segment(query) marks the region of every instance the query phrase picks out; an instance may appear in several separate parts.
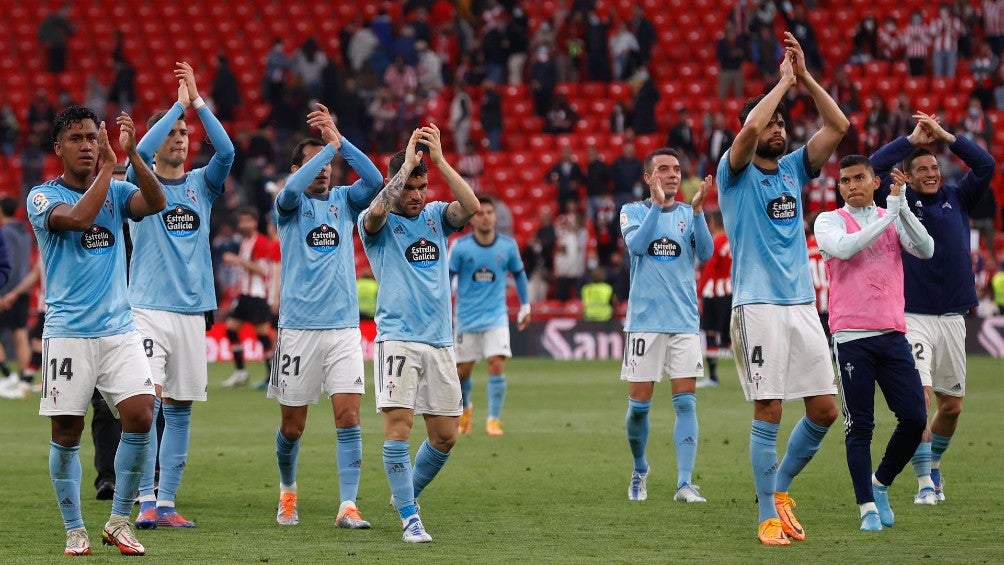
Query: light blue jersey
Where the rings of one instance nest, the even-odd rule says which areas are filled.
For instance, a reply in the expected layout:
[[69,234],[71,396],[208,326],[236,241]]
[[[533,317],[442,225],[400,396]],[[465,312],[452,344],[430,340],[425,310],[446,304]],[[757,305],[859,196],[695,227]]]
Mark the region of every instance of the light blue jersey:
[[131,183],[115,180],[111,181],[107,197],[92,226],[84,231],[51,231],[48,224],[49,214],[60,204],[75,205],[85,192],[66,185],[61,177],[32,188],[27,199],[28,215],[38,240],[46,283],[45,300],[47,307],[43,337],[93,338],[122,334],[135,328],[126,292],[126,268],[122,224],[129,215],[129,200],[140,189]]
[[438,348],[453,345],[449,275],[446,256],[447,237],[456,231],[446,220],[447,202],[429,202],[417,216],[410,218],[393,213],[388,214],[386,223],[376,235],[366,234],[362,216],[358,223],[361,240],[379,286],[375,319],[377,326],[376,342],[401,341],[424,343]]
[[[457,239],[450,252],[449,266],[450,274],[458,277],[456,307],[456,332],[461,333],[481,332],[500,327],[508,327],[508,310],[506,302],[507,273],[525,277],[524,268],[515,240],[510,237],[496,233],[494,241],[488,245],[481,245],[472,234]],[[521,303],[528,303],[527,297],[521,296]]]
[[810,273],[800,200],[804,185],[812,178],[805,146],[780,158],[777,171],[765,171],[750,163],[737,175],[731,174],[728,150],[718,164],[717,181],[724,226],[732,251],[733,307],[746,304],[760,303],[784,305],[811,303],[816,299]]
[[[128,223],[134,245],[129,270],[129,302],[133,307],[191,314],[217,309],[210,245],[210,216],[213,203],[222,194],[224,182],[234,158],[234,147],[222,126],[205,105],[198,112],[216,152],[207,166],[188,172],[180,179],[159,178],[168,204],[161,213]],[[177,102],[150,130],[137,144],[137,151],[148,165],[152,165],[154,154],[167,137],[176,122],[184,117],[184,108]],[[127,180],[135,183],[135,174],[131,165],[127,171]]]
[[707,261],[715,248],[703,212],[695,217],[692,206],[675,203],[670,208],[654,207],[650,200],[628,204],[622,207],[620,218],[621,230],[630,253],[630,286],[625,331],[630,332],[686,333],[699,333],[695,270],[696,260]]
[[361,176],[354,185],[331,188],[324,197],[313,196],[304,192],[319,172],[335,155],[334,147],[327,145],[289,177],[276,202],[274,215],[278,228],[281,250],[281,292],[279,327],[294,329],[335,329],[359,327],[359,309],[355,273],[355,259],[352,235],[356,220],[382,186],[382,176],[374,164],[360,151],[343,138],[341,151],[346,160]]

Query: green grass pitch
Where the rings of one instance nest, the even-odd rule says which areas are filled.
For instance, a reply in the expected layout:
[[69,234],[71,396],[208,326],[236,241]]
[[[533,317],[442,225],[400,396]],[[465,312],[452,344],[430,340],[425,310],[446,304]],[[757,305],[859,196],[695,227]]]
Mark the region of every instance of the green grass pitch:
[[[897,525],[880,533],[858,532],[857,509],[845,463],[840,420],[833,428],[816,458],[794,482],[791,492],[809,539],[786,548],[764,548],[755,539],[757,514],[747,451],[752,407],[744,401],[731,363],[723,362],[721,388],[698,390],[700,437],[695,479],[710,502],[699,506],[673,502],[675,466],[672,438],[673,411],[667,382],[657,387],[651,418],[649,500],[629,503],[625,494],[632,466],[624,431],[627,386],[618,380],[618,363],[611,361],[569,362],[519,358],[508,363],[509,392],[503,414],[506,436],[492,439],[484,434],[484,364],[475,368],[475,433],[460,438],[448,465],[422,496],[423,519],[435,542],[417,546],[401,542],[400,521],[387,504],[389,492],[381,462],[382,430],[371,391],[363,400],[364,465],[358,504],[372,531],[345,531],[332,526],[338,504],[334,427],[329,403],[313,406],[301,447],[298,473],[300,525],[280,528],[274,520],[278,491],[273,437],[279,421],[278,405],[251,389],[225,390],[218,385],[231,369],[230,365],[211,365],[209,402],[195,405],[189,461],[178,501],[179,511],[197,522],[197,529],[141,531],[138,535],[147,548],[146,563],[313,563],[317,562],[530,563],[1004,563],[1004,481],[1000,473],[1004,440],[1004,360],[973,358],[969,362],[968,396],[958,431],[943,464],[948,500],[936,507],[915,507],[911,501],[917,485],[909,466],[890,491]],[[38,399],[0,402],[0,501],[0,563],[51,563],[61,558],[64,536],[47,469],[49,423],[37,415]],[[82,450],[84,515],[95,553],[87,563],[120,562],[117,549],[100,545],[100,532],[111,504],[94,500],[93,446],[86,430]],[[878,424],[873,450],[876,464],[894,423],[882,400],[877,400]],[[791,428],[803,411],[800,403],[787,403],[780,452]],[[425,431],[419,422],[412,440],[413,453]],[[264,373],[260,365],[251,365],[256,376]]]

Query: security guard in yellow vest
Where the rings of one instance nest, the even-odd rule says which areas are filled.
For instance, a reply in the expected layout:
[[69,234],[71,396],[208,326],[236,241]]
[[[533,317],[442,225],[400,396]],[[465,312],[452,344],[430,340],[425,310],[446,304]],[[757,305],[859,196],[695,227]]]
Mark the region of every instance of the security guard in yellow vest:
[[360,317],[364,319],[373,319],[375,315],[376,303],[378,291],[378,283],[373,277],[372,273],[368,268],[362,272],[357,280],[357,289]]
[[999,315],[1004,315],[1004,262],[1001,263],[1000,270],[992,277],[991,284],[995,301]]
[[598,268],[593,271],[591,281],[583,286],[581,292],[581,297],[583,304],[583,320],[588,321],[595,321],[600,322],[612,320],[614,309],[612,301],[614,292],[613,287],[605,281],[605,273],[602,268]]

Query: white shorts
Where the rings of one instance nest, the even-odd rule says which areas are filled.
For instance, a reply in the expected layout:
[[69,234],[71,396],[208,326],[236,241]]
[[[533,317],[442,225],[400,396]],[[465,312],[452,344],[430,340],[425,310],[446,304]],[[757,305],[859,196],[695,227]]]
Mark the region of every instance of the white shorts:
[[732,309],[731,330],[733,349],[740,381],[747,400],[766,400],[773,399],[790,400],[823,395],[835,395],[837,391],[836,374],[833,368],[830,352],[817,311],[812,304],[793,305],[747,304]]
[[912,349],[923,386],[930,387],[938,393],[958,397],[965,397],[967,362],[965,347],[966,331],[964,315],[926,315],[906,313],[907,339]]
[[155,395],[151,371],[143,350],[140,334],[134,330],[127,333],[97,338],[47,338],[43,340],[43,363],[41,368],[42,386],[39,416],[55,416],[62,415],[85,416],[95,389],[101,392],[113,414],[118,417],[117,404],[136,395]]
[[279,329],[271,371],[267,396],[278,400],[280,404],[287,406],[303,406],[317,403],[322,390],[328,398],[335,394],[365,394],[364,371],[360,329],[350,328],[319,330]]
[[457,363],[474,362],[496,356],[500,356],[508,358],[512,357],[509,330],[508,326],[489,329],[483,332],[465,332],[457,333],[455,337],[455,349]]
[[376,353],[374,357],[376,401],[378,411],[387,408],[412,408],[415,414],[458,416],[463,413],[460,386],[453,347],[435,347],[417,342],[386,341],[377,343]]
[[671,379],[686,378],[696,378],[703,375],[703,361],[699,334],[674,334],[647,332],[628,332],[625,345],[620,379],[631,382],[661,382],[664,373]]
[[133,314],[151,370],[154,383],[162,386],[162,397],[185,401],[205,401],[207,396],[207,365],[205,319],[204,313],[187,314],[158,310],[134,308]]

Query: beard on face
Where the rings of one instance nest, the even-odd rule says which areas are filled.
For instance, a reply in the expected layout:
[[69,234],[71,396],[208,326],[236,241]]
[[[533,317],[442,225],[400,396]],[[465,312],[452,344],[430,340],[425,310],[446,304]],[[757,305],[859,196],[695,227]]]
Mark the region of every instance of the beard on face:
[[761,158],[768,159],[776,159],[784,155],[787,147],[787,141],[776,147],[769,141],[765,142],[759,142],[756,149],[756,155]]

